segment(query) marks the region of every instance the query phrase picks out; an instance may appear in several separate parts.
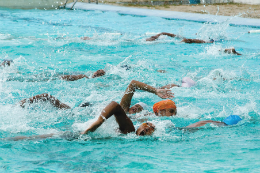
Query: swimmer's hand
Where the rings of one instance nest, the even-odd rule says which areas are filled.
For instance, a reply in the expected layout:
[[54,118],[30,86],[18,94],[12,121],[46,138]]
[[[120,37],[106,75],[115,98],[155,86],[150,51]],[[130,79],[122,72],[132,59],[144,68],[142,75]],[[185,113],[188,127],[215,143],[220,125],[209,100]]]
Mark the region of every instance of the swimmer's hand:
[[174,95],[175,94],[170,91],[172,90],[164,89],[156,89],[156,95],[163,99],[170,98],[174,98],[173,94]]

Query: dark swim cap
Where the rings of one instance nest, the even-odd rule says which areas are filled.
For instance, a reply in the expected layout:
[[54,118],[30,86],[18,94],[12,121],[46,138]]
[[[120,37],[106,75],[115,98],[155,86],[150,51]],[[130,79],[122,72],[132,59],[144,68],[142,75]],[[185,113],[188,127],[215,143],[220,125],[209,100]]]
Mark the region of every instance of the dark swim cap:
[[89,102],[87,102],[80,104],[79,107],[87,107],[93,105]]
[[238,123],[238,122],[242,120],[238,115],[231,115],[229,116],[223,120],[224,123],[228,125],[234,125]]

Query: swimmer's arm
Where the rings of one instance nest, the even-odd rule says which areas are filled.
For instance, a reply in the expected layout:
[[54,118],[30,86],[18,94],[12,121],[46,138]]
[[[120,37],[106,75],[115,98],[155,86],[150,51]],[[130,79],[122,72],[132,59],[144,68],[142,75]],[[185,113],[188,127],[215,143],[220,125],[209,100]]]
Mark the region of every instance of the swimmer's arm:
[[176,35],[171,33],[162,32],[161,35],[165,35],[171,37],[176,37]]
[[114,105],[110,104],[104,108],[101,113],[97,120],[88,127],[85,131],[81,132],[81,134],[87,134],[89,132],[94,132],[97,128],[101,126],[105,120],[106,119],[110,118],[113,114],[112,113],[113,108],[114,110]]
[[171,37],[175,37],[177,35],[173,34],[164,32],[161,33],[146,39],[146,41],[154,41],[160,37],[162,35],[166,35]]
[[90,125],[90,127],[86,129],[87,130],[81,132],[81,134],[86,134],[89,132],[94,132],[97,128],[101,126],[105,120],[109,118],[113,115],[114,115],[121,131],[121,132],[125,134],[131,132],[135,131],[135,129],[131,120],[127,116],[121,106],[117,103],[113,101],[103,109],[100,115],[96,121]]
[[203,126],[209,123],[211,123],[218,126],[222,126],[225,124],[223,122],[217,121],[207,120],[205,121],[200,121],[185,127],[186,128],[194,128]]
[[173,87],[181,87],[179,85],[173,84],[170,84],[160,87],[160,89],[169,89]]
[[25,103],[34,103],[40,101],[49,101],[53,106],[58,108],[61,109],[70,109],[70,106],[67,105],[61,102],[57,99],[51,95],[50,95],[46,93],[38,95],[32,97],[28,99],[23,99],[25,100],[20,101],[20,106],[23,107],[25,106]]
[[190,43],[207,43],[203,40],[197,39],[188,39],[184,38],[181,42]]
[[126,112],[128,112],[130,107],[132,98],[136,89],[150,92],[151,93],[158,95],[161,98],[173,98],[173,94],[170,90],[162,89],[157,89],[151,86],[141,82],[134,80],[132,80],[130,84],[128,86],[123,97],[122,98],[120,104],[125,111]]
[[89,79],[88,78],[86,75],[81,74],[79,75],[65,75],[61,76],[62,81],[63,80],[70,81],[80,80],[79,79],[85,78]]

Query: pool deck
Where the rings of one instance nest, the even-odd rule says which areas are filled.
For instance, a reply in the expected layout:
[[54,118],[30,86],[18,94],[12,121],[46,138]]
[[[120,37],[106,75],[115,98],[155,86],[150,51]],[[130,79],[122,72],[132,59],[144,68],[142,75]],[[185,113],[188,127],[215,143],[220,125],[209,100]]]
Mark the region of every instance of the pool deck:
[[[167,18],[167,19],[182,20],[201,22],[205,22],[218,23],[222,22],[229,21],[230,25],[247,26],[260,28],[260,19],[243,18],[239,17],[221,16],[204,14],[190,13],[182,12],[166,11],[162,10],[144,9],[128,7],[117,6],[100,4],[95,4],[83,3],[79,2],[75,4],[74,9],[89,10],[96,10],[105,11],[116,12],[120,14],[134,15],[141,16],[149,16]],[[70,9],[73,3],[66,4],[66,8]]]

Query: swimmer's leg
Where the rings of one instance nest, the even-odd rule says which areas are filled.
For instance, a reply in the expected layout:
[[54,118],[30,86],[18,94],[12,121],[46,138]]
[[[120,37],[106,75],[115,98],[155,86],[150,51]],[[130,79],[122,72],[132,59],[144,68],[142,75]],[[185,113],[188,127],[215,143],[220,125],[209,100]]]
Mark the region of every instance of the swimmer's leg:
[[115,117],[117,122],[122,133],[126,134],[135,131],[135,129],[132,122],[126,114],[122,108],[119,104],[113,101],[103,109],[100,115],[96,121],[92,124],[91,124],[89,128],[82,132],[81,133],[81,134],[85,134],[89,132],[94,132],[97,128],[101,126],[105,120],[106,119],[110,118],[113,114]]
[[57,99],[51,95],[50,95],[46,93],[42,93],[44,94],[37,95],[32,97],[28,99],[23,99],[25,100],[20,101],[20,106],[23,107],[24,107],[24,104],[28,102],[29,104],[34,103],[40,101],[49,101],[53,106],[58,108],[61,109],[70,109],[70,106],[67,105],[61,102]]
[[24,136],[18,136],[9,138],[5,138],[5,140],[11,140],[15,141],[22,140],[29,140],[40,139],[44,139],[52,137],[56,134],[52,133],[50,134],[45,134],[41,135],[29,136],[30,137]]

